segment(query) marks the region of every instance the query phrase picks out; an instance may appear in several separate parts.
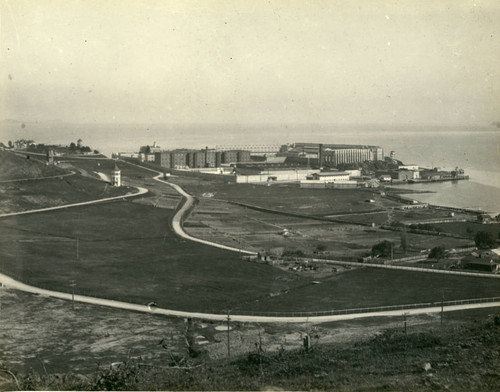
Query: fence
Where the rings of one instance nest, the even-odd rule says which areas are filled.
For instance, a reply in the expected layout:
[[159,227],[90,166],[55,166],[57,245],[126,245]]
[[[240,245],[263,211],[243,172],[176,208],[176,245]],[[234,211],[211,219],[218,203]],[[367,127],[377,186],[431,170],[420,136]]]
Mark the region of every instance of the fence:
[[370,313],[390,311],[405,310],[438,307],[445,307],[459,305],[485,303],[500,302],[500,297],[491,297],[487,298],[484,298],[430,302],[411,304],[394,305],[388,306],[366,307],[342,309],[323,311],[297,312],[279,312],[241,311],[235,310],[231,311],[231,315],[263,316],[272,317],[313,317],[328,316],[343,315],[361,313]]
[[[230,313],[234,316],[263,317],[303,317],[301,318],[328,316],[384,312],[404,310],[432,308],[439,307],[445,308],[450,306],[474,304],[480,304],[500,302],[500,297],[482,298],[454,300],[409,304],[369,307],[364,307],[305,312],[301,311],[295,311],[279,312],[251,311],[236,309],[232,309]],[[106,304],[99,304],[106,306],[112,306],[124,309],[144,311],[145,306],[138,304],[120,302],[120,299],[110,297],[106,295],[92,293],[78,287],[78,282],[72,287],[71,283],[75,281],[68,280],[68,285],[63,285],[56,289],[65,291],[54,291],[54,287],[48,287],[37,282],[32,282],[15,274],[9,273],[12,278],[27,285],[31,285],[32,288],[38,288],[51,291],[48,295],[68,300],[74,292],[75,301],[87,303],[95,303],[91,300],[107,300],[114,305]],[[171,316],[177,313],[183,313],[182,317],[190,317],[205,318],[203,317],[212,318],[226,315],[228,310],[212,310],[204,309],[203,311],[193,313],[185,311],[164,309],[164,312],[171,312]],[[122,305],[131,305],[126,308]],[[2,282],[0,275],[0,283]]]

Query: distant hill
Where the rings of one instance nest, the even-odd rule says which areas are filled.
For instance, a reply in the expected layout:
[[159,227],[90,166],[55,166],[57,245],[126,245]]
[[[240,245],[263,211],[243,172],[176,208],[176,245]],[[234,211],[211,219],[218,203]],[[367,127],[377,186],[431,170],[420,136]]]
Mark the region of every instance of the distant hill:
[[[58,167],[52,165],[48,166],[41,162],[34,159],[29,159],[16,155],[12,152],[8,151],[0,151],[0,180],[22,179],[27,178],[36,178],[59,175],[67,173],[66,171]],[[44,157],[36,157],[39,159]]]

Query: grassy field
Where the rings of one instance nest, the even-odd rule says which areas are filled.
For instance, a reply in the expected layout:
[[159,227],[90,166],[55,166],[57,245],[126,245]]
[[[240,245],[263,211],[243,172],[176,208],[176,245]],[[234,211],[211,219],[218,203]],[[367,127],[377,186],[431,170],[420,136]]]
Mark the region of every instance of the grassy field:
[[469,222],[458,222],[456,223],[452,223],[432,224],[444,232],[456,234],[469,237],[474,238],[475,234],[480,231],[488,232],[492,234],[494,239],[500,239],[500,223],[486,224],[477,223]]
[[113,187],[106,183],[101,181],[75,174],[70,176],[28,181],[5,183],[0,183],[0,213],[15,212],[34,209],[57,206],[123,195],[135,191],[135,188],[125,187]]
[[[395,257],[403,257],[404,253],[400,246],[400,232],[340,223],[320,221],[259,211],[201,197],[197,207],[187,220],[186,230],[194,236],[233,246],[240,244],[257,251],[276,248],[299,249],[307,253],[313,253],[319,245],[325,246],[332,258],[349,257],[355,260],[370,253],[372,246],[383,240],[392,241],[395,245]],[[440,245],[450,248],[455,248],[472,244],[470,240],[458,239],[408,233],[407,237],[411,250],[409,254],[419,253],[422,249],[428,249]],[[282,235],[285,229],[289,231],[289,236]]]
[[[236,253],[189,242],[176,236],[169,227],[172,211],[128,202],[117,202],[101,205],[74,208],[35,215],[18,216],[2,219],[0,227],[1,238],[4,243],[0,250],[1,269],[32,284],[70,292],[69,281],[73,279],[77,281],[76,292],[139,303],[146,303],[154,300],[162,307],[187,310],[218,310],[235,306],[244,298],[256,298],[268,293],[288,289],[302,279],[269,266],[242,261]],[[79,260],[76,259],[76,241],[79,237]]]
[[[441,288],[450,289],[449,300],[499,295],[499,288],[497,280],[447,276],[431,274],[361,269],[325,279],[320,285],[312,285],[310,277],[278,269],[270,266],[241,260],[236,253],[222,250],[187,241],[176,236],[169,227],[172,211],[128,202],[115,202],[102,205],[81,207],[41,214],[2,218],[0,232],[4,246],[0,248],[1,268],[8,273],[34,285],[70,292],[69,280],[77,280],[76,292],[139,303],[154,301],[161,307],[197,311],[221,311],[225,309],[272,311],[308,311],[431,301],[441,298]],[[80,240],[76,259],[76,237]]]
[[[230,201],[234,201],[276,210],[284,212],[290,212],[304,215],[321,216],[343,212],[362,211],[372,211],[400,205],[399,203],[383,198],[378,193],[363,189],[352,190],[336,189],[303,189],[295,184],[288,184],[268,186],[245,184],[219,184],[208,181],[188,179],[177,177],[171,180],[180,184],[193,194],[199,196],[206,192],[211,192],[215,194],[215,198]],[[371,199],[373,203],[366,202]]]

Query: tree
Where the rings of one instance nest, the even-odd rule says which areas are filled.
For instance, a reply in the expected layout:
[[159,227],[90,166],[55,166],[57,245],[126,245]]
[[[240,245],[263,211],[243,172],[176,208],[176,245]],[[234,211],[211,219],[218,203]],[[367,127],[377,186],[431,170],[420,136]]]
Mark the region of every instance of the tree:
[[74,142],[71,142],[69,149],[70,147],[70,151],[74,151],[72,152],[76,151],[77,148]]
[[82,146],[82,139],[78,139],[77,142],[77,147],[79,150]]
[[435,259],[438,261],[445,257],[445,255],[446,251],[444,247],[440,246],[435,246],[437,247],[432,248],[428,256],[429,259]]
[[8,142],[9,149],[10,148],[14,147],[13,146],[13,143],[10,139]]
[[493,248],[495,245],[495,240],[490,232],[482,231],[478,231],[475,236],[474,239],[475,243],[478,248],[484,249]]
[[385,240],[381,242],[380,242],[372,247],[372,251],[371,252],[372,256],[377,257],[387,257],[391,256],[392,251],[393,247],[393,243],[389,241]]

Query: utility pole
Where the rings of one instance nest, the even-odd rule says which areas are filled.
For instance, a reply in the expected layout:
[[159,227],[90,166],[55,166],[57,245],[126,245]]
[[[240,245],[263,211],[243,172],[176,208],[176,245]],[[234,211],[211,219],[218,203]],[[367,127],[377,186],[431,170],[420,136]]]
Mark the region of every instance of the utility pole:
[[76,284],[75,280],[70,280],[70,285],[72,288],[72,307],[73,311],[75,309],[74,306],[74,288],[76,285]]
[[440,320],[441,327],[443,324],[444,308],[444,288],[442,291],[441,311],[441,315]]
[[228,357],[230,357],[230,310],[228,310],[227,313],[227,343]]

